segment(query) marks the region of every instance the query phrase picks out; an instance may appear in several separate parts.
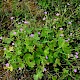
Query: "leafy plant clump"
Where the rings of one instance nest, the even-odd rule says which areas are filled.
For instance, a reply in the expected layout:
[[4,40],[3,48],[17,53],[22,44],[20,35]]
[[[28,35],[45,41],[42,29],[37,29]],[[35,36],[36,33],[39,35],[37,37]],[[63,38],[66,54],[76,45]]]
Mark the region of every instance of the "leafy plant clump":
[[[21,7],[21,11],[17,9],[14,6],[13,11],[14,16],[10,17],[11,21],[11,23],[13,23],[15,28],[10,30],[6,35],[7,36],[2,36],[4,35],[0,34],[0,42],[2,42],[1,46],[5,47],[4,48],[4,57],[5,57],[7,62],[5,67],[3,68],[11,71],[18,70],[16,69],[21,70],[33,70],[35,71],[33,75],[31,76],[35,79],[33,80],[48,80],[46,79],[55,80],[78,80],[80,79],[79,75],[80,71],[79,63],[80,61],[78,60],[79,56],[80,49],[80,45],[79,38],[80,40],[79,31],[79,25],[80,21],[76,21],[76,19],[79,19],[79,10],[80,6],[78,2],[77,1],[79,0],[76,0],[76,3],[72,1],[72,3],[70,0],[70,4],[64,1],[49,1],[45,0],[41,1],[42,0],[37,0],[38,2],[38,4],[37,6],[33,6],[37,8],[33,10],[33,8],[31,5],[32,4],[34,5],[34,0],[31,4],[31,1],[26,2],[24,6],[23,4]],[[40,6],[43,10],[38,13],[38,6],[39,5]],[[20,15],[23,14],[20,18],[20,21],[19,18],[15,16],[17,15]],[[18,3],[24,4],[24,1],[20,2]],[[27,9],[24,10],[24,9],[27,5],[28,7]],[[17,3],[13,5],[13,6],[18,4]],[[72,6],[75,4],[76,4],[76,6]],[[28,10],[27,10],[28,8],[30,9]],[[41,18],[38,17],[42,16],[41,17]],[[76,14],[77,16],[74,15]],[[36,19],[39,18],[38,20]],[[53,2],[53,6],[52,4]],[[25,19],[24,17],[25,15]],[[17,11],[14,11],[15,10]],[[21,18],[22,17],[22,20]]]
[[[45,71],[46,71],[45,67],[50,64],[52,63],[53,65],[53,69],[59,69],[56,67],[61,66],[61,60],[62,60],[68,64],[69,63],[68,59],[71,53],[71,48],[68,41],[67,43],[64,37],[62,28],[60,28],[56,30],[53,28],[47,26],[47,21],[45,24],[42,28],[37,28],[37,27],[35,28],[31,26],[32,27],[29,27],[30,23],[31,22],[25,22],[28,24],[21,23],[23,24],[17,24],[16,22],[15,26],[16,24],[16,29],[12,30],[8,35],[8,37],[3,37],[4,53],[5,56],[11,66],[12,67],[7,69],[10,69],[12,72],[12,68],[15,69],[19,68],[23,69],[26,66],[30,68],[31,69],[33,69],[36,65],[36,74],[34,74],[34,79],[37,80],[39,79],[37,78],[42,78],[44,70]],[[56,74],[56,71],[55,72]]]

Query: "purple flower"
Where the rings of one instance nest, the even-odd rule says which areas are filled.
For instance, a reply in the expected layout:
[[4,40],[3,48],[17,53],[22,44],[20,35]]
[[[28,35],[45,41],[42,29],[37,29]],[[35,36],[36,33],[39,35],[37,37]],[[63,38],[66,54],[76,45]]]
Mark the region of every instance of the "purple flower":
[[9,63],[6,63],[6,67],[9,67]]
[[37,33],[40,34],[40,32]]
[[60,28],[60,30],[63,30],[63,28]]
[[17,32],[14,32],[14,36],[16,33]]
[[64,40],[67,42],[68,42],[68,40]]
[[21,70],[21,68],[18,69]]
[[23,29],[21,27],[20,29],[21,33]]
[[67,38],[69,39],[65,40],[67,42],[71,39]]
[[75,74],[77,71],[77,69],[74,69]]
[[6,50],[6,48],[3,49]]
[[74,53],[77,55],[80,53],[76,52]]
[[75,55],[75,58],[78,58],[78,55]]
[[2,41],[2,35],[0,38]]
[[48,56],[46,56],[46,59],[48,59]]
[[29,22],[28,21],[24,21],[24,24],[28,24]]
[[34,35],[35,34],[30,34],[30,37],[33,37]]
[[59,16],[61,14],[57,13],[56,16]]
[[44,13],[45,14],[47,14],[46,10]]
[[73,24],[70,22],[68,22],[68,24]]
[[43,72],[46,71],[47,71],[45,67],[43,71]]

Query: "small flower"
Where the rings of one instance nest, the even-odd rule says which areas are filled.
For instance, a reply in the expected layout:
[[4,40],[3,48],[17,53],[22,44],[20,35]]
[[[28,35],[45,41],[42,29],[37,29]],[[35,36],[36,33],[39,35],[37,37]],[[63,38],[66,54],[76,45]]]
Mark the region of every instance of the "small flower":
[[18,22],[18,24],[21,24],[21,22]]
[[6,48],[3,49],[6,50]]
[[55,22],[57,19],[54,19]]
[[46,20],[45,16],[43,19],[44,20]]
[[67,38],[69,39],[65,40],[67,42],[71,39]]
[[13,17],[9,18],[12,20],[15,18]]
[[73,57],[73,54],[71,54],[70,57]]
[[68,38],[68,42],[70,39],[71,38]]
[[21,68],[18,69],[21,70]]
[[78,58],[78,55],[75,55],[75,58]]
[[29,22],[28,21],[24,21],[24,24],[28,24]]
[[61,14],[57,13],[56,16],[59,16]]
[[63,28],[60,28],[60,30],[63,30]]
[[14,43],[11,44],[14,45]]
[[30,37],[33,37],[34,35],[35,34],[31,34]]
[[70,36],[72,36],[72,33],[70,33]]
[[48,56],[46,56],[46,59],[48,59]]
[[77,69],[74,69],[75,74],[77,71]]
[[6,63],[6,67],[9,67],[9,63]]
[[16,33],[17,32],[14,32],[14,36]]
[[52,27],[55,28],[55,26]]
[[80,53],[76,52],[74,53],[77,55]]
[[64,40],[67,42],[68,42],[68,40]]
[[2,41],[2,35],[0,38]]
[[67,3],[68,7],[70,4],[71,3]]
[[70,22],[68,22],[68,24],[73,24]]
[[46,71],[47,71],[45,67],[43,71],[43,72]]
[[45,14],[47,14],[46,10],[44,13]]
[[61,37],[65,35],[64,34],[60,34]]
[[40,34],[40,32],[37,33]]
[[23,29],[21,27],[20,29],[21,33]]

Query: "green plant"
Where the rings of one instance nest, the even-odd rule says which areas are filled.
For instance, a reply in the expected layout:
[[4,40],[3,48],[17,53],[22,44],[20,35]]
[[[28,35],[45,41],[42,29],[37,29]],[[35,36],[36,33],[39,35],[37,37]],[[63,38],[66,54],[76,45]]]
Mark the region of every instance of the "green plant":
[[[59,30],[59,29],[56,30],[47,26],[47,21],[46,23],[43,27],[42,29],[40,26],[40,28],[29,27],[30,23],[26,24],[23,23],[19,24],[15,23],[16,29],[11,31],[8,35],[8,37],[3,37],[3,44],[5,49],[6,47],[6,50],[4,50],[4,54],[6,58],[12,66],[14,70],[15,69],[16,69],[20,67],[20,68],[24,68],[25,66],[25,65],[31,68],[34,68],[35,65],[37,65],[37,69],[38,68],[42,71],[40,72],[39,70],[36,75],[34,75],[35,80],[38,80],[39,76],[41,78],[39,74],[41,73],[45,67],[47,63],[53,63],[57,68],[57,65],[61,66],[61,58],[65,60],[66,59],[68,59],[69,54],[70,56],[71,51],[71,47],[70,47],[68,42],[66,42],[63,35],[61,34],[63,34],[63,30]],[[41,66],[40,68],[38,67]]]
[[[75,79],[80,79],[78,73],[80,68],[78,64],[80,61],[78,61],[80,49],[80,44],[78,40],[80,39],[79,34],[79,21],[78,21],[76,25],[75,21],[77,17],[79,19],[79,11],[78,11],[80,6],[77,6],[79,4],[77,4],[71,0],[70,0],[71,4],[66,5],[67,3],[63,1],[59,1],[57,0],[53,2],[55,6],[54,15],[55,16],[50,15],[50,13],[46,12],[44,12],[44,16],[42,20],[43,23],[40,23],[43,25],[38,26],[37,23],[36,19],[29,17],[30,15],[27,14],[28,18],[28,21],[23,21],[20,23],[16,23],[19,21],[17,20],[13,20],[14,22],[15,29],[14,29],[6,36],[1,37],[4,48],[4,55],[10,65],[10,66],[4,68],[11,71],[13,70],[17,70],[17,68],[21,68],[22,70],[25,66],[26,67],[29,69],[36,69],[35,74],[32,75],[34,79],[35,80],[41,79],[44,75],[46,73],[47,73],[48,79],[57,80],[63,80],[70,79],[68,80]],[[43,9],[47,10],[47,8],[51,8],[49,6],[51,3],[52,2],[48,3],[45,1],[38,0],[41,1],[38,3]],[[13,13],[13,14],[20,15],[22,11],[18,11],[15,8],[13,9],[17,11]],[[24,16],[25,12],[25,10],[23,13]],[[76,4],[76,6],[74,6],[73,5],[74,4]],[[76,66],[73,64],[76,63]],[[53,11],[51,11],[52,13],[53,15]],[[71,6],[68,5],[72,5],[72,8]],[[75,10],[72,9],[76,8],[75,9]],[[0,36],[2,36],[1,33]],[[77,16],[74,15],[76,14]],[[75,32],[76,34],[73,33]],[[48,68],[50,67],[51,69]],[[14,5],[16,5],[15,3]],[[57,5],[58,3],[58,7]],[[77,42],[79,43],[76,43]],[[76,74],[78,75],[75,75]]]

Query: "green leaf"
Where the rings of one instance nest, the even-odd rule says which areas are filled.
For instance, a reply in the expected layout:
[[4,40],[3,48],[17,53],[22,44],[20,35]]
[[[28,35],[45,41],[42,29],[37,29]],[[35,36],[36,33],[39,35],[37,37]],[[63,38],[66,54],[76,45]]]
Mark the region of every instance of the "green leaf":
[[55,62],[56,66],[58,63],[59,67],[61,65],[60,60],[61,59],[56,58]]
[[66,70],[64,67],[63,69],[63,74],[68,74],[69,70]]
[[36,74],[34,74],[33,78],[34,76],[34,80],[38,80],[42,78],[43,74],[42,71],[39,70],[38,69]]
[[70,54],[71,52],[71,51],[70,47],[64,47],[66,46],[62,47],[63,50],[65,54]]
[[45,48],[44,53],[44,54],[46,57],[49,53],[49,48],[47,48],[49,47]]
[[23,58],[29,67],[34,67],[35,63],[33,55],[29,54],[24,55],[24,58]]
[[5,43],[10,44],[13,39],[11,38],[5,38],[4,36],[3,41]]
[[57,58],[58,56],[58,52],[54,52],[53,55],[54,58]]
[[58,44],[59,48],[63,47],[65,43],[65,40],[61,37],[59,37],[58,40]]
[[58,46],[57,45],[56,43],[57,41],[55,37],[53,40],[48,43],[49,48],[54,51],[54,47]]
[[56,76],[52,76],[52,80],[57,80],[57,77]]
[[34,36],[34,40],[40,40],[40,38],[39,38],[37,33],[35,33]]

